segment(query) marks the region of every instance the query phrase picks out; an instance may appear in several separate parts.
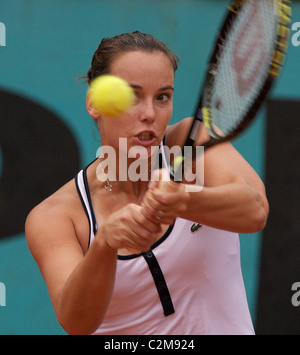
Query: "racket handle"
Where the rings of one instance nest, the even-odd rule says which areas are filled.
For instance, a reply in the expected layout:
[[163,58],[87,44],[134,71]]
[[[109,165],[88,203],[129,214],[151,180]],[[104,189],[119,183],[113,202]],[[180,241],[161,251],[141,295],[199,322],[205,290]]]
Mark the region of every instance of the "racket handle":
[[199,135],[203,122],[203,118],[202,109],[200,108],[198,108],[196,113],[189,133],[187,138],[185,142],[185,146],[193,146]]

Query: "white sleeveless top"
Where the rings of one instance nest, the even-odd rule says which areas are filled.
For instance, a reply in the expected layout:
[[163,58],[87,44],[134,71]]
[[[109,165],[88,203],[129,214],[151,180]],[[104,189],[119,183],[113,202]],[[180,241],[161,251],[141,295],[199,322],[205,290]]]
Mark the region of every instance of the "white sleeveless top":
[[[170,226],[164,236],[153,245],[150,252],[138,255],[118,256],[115,285],[109,306],[105,317],[101,325],[94,334],[109,335],[253,335],[254,331],[249,310],[241,271],[239,238],[237,234],[199,225],[187,220],[177,218],[173,226]],[[97,222],[92,207],[86,174],[86,168],[76,176],[76,186],[90,224],[90,244],[93,242],[97,228]]]

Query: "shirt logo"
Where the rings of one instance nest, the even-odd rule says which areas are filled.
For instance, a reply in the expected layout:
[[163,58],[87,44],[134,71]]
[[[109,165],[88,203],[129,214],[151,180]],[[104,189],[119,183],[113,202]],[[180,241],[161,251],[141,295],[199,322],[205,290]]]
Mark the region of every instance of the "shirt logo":
[[192,233],[196,232],[196,231],[202,227],[202,226],[203,225],[194,223],[191,227],[190,229]]

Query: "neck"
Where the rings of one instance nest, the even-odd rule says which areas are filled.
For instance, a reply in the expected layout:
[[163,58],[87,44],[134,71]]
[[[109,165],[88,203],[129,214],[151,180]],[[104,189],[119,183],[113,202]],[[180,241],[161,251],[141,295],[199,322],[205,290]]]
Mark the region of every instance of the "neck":
[[148,184],[151,179],[151,173],[155,170],[156,166],[156,159],[151,158],[147,160],[142,160],[134,159],[127,161],[127,165],[123,163],[118,165],[114,164],[109,164],[109,162],[105,160],[103,156],[99,156],[98,163],[96,173],[98,181],[104,182],[104,187],[108,192],[124,190],[127,193],[133,193],[137,197],[144,193],[147,189]]
[[145,182],[145,181],[149,182],[151,178],[151,173],[155,170],[159,168],[158,155],[157,153],[152,155],[146,159],[139,157],[137,158],[121,159],[114,154],[112,159],[106,154],[101,154],[98,159],[97,175],[98,181],[107,181],[111,187],[112,186],[118,183],[125,182],[139,182],[137,181]]

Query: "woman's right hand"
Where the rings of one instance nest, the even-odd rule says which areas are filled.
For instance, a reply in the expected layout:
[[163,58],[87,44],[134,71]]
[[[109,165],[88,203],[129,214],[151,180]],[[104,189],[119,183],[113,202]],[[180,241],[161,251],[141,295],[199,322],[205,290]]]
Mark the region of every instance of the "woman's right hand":
[[97,233],[96,236],[102,238],[109,247],[116,250],[125,249],[130,252],[136,254],[149,251],[151,247],[157,239],[158,233],[161,233],[161,226],[148,220],[141,212],[142,207],[136,204],[130,203],[110,215],[105,222],[101,224]]

